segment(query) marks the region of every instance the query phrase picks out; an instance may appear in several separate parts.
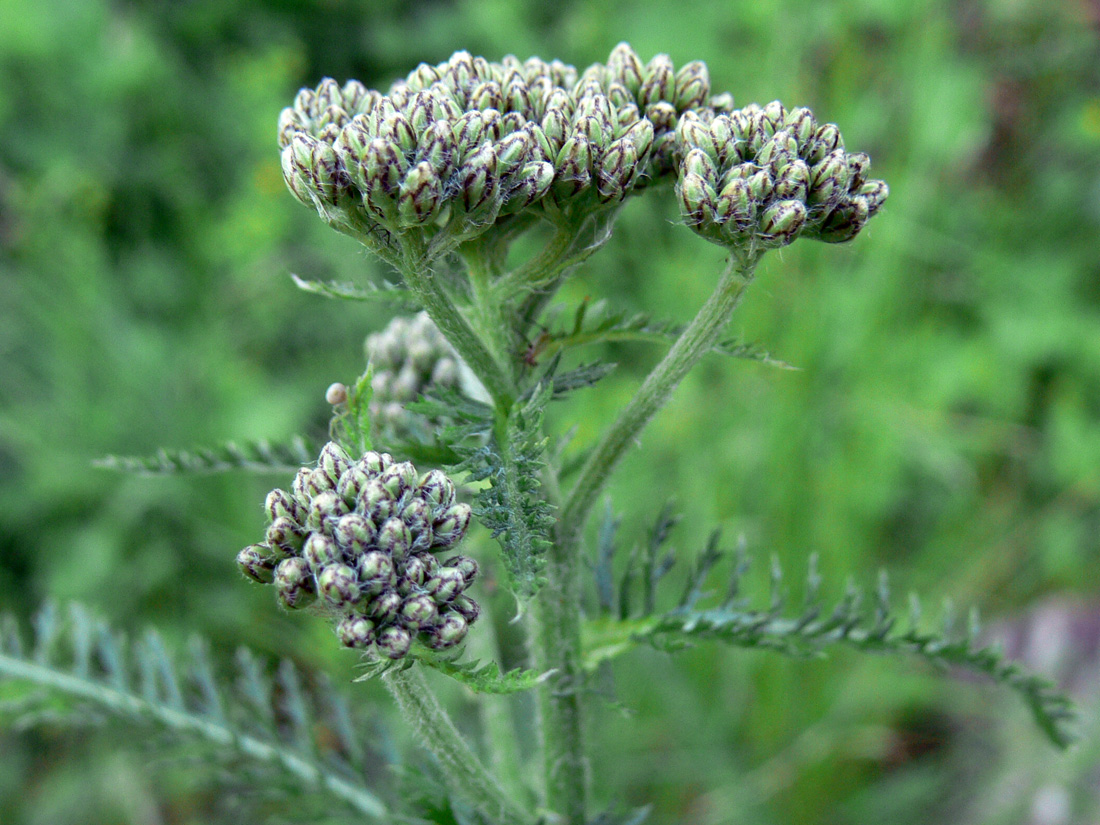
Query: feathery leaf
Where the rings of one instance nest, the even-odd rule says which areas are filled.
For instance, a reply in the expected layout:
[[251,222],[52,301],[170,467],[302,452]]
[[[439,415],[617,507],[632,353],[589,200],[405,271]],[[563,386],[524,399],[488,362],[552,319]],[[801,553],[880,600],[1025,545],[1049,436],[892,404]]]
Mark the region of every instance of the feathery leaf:
[[304,279],[295,274],[290,274],[297,288],[309,293],[333,299],[363,302],[376,302],[393,304],[404,310],[415,312],[421,308],[415,296],[411,291],[387,282],[380,285],[369,283],[365,286],[359,286],[349,283],[330,282]]
[[160,449],[154,456],[139,457],[111,455],[92,462],[95,467],[145,475],[161,475],[187,473],[209,474],[237,470],[266,473],[280,473],[293,472],[316,458],[317,451],[312,444],[302,437],[295,437],[290,442],[279,444],[264,440],[252,442],[229,442],[216,448],[199,448],[191,450]]

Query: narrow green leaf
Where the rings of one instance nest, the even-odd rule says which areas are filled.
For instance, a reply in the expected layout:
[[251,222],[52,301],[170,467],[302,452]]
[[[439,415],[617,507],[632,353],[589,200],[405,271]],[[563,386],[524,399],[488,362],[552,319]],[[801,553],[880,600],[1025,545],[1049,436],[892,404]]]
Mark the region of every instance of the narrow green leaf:
[[381,285],[369,283],[365,286],[359,286],[349,283],[330,282],[304,279],[295,274],[290,274],[297,287],[306,292],[328,298],[349,301],[387,303],[411,312],[418,311],[421,307],[415,296],[411,291],[387,282]]
[[282,473],[293,472],[316,459],[317,449],[303,437],[295,437],[289,442],[280,444],[264,440],[252,442],[229,442],[218,447],[187,450],[160,449],[154,456],[139,457],[111,455],[92,462],[95,467],[145,475],[159,475],[189,473],[198,474],[209,474],[240,470],[262,473]]

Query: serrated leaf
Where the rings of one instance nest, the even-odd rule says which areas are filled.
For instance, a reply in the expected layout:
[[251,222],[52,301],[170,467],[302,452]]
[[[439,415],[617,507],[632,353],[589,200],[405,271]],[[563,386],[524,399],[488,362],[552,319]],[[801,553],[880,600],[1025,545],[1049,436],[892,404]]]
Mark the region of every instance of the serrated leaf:
[[417,311],[421,308],[415,296],[411,291],[387,282],[382,285],[370,284],[363,286],[357,286],[351,283],[339,283],[304,279],[295,274],[290,274],[297,287],[306,292],[328,298],[361,302],[374,302],[394,304],[404,310]]
[[145,475],[190,474],[210,474],[238,470],[262,473],[283,473],[292,472],[315,459],[317,451],[311,443],[302,437],[296,437],[285,443],[274,443],[268,440],[241,442],[229,442],[218,447],[187,450],[162,449],[152,456],[140,457],[111,455],[92,462],[95,467]]
[[502,673],[495,661],[481,664],[479,660],[459,662],[453,657],[447,657],[433,652],[417,653],[416,660],[454,679],[476,693],[484,694],[503,695],[525,691],[534,687],[544,680],[548,674],[540,674],[536,671],[518,668]]
[[370,429],[369,407],[373,392],[371,382],[373,369],[368,366],[367,370],[346,388],[346,400],[334,409],[334,415],[329,428],[330,438],[344,448],[349,455],[357,457],[372,449]]

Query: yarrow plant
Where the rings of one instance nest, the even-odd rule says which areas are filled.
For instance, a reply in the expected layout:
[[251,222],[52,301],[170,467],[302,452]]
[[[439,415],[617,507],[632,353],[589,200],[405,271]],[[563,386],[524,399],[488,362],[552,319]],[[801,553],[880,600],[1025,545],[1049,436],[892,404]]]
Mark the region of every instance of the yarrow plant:
[[[590,547],[585,529],[615,467],[692,367],[709,351],[766,360],[757,350],[721,338],[764,253],[801,239],[850,243],[883,208],[889,188],[869,175],[868,155],[847,151],[838,127],[778,102],[736,108],[731,94],[714,92],[703,62],[676,67],[662,54],[645,63],[624,43],[607,59],[582,71],[558,61],[487,60],[461,51],[439,65],[422,64],[384,92],[329,79],[299,93],[277,122],[282,168],[290,192],[331,227],[356,239],[393,269],[398,280],[361,288],[298,280],[309,291],[344,299],[389,300],[421,311],[367,337],[368,372],[327,390],[334,411],[328,444],[311,453],[303,440],[284,447],[261,444],[106,462],[113,466],[152,472],[247,467],[287,472],[288,487],[268,494],[264,534],[236,556],[246,578],[271,588],[280,605],[330,622],[338,644],[362,655],[366,674],[387,684],[440,778],[438,798],[370,785],[366,771],[332,758],[361,750],[353,724],[338,726],[345,745],[321,759],[310,741],[306,698],[292,670],[280,670],[278,693],[289,697],[294,736],[271,716],[272,690],[249,657],[241,662],[242,691],[224,691],[200,654],[191,670],[198,698],[184,696],[159,642],[139,646],[136,661],[147,686],[140,694],[127,686],[129,666],[109,633],[78,610],[69,635],[73,662],[23,652],[16,629],[5,630],[0,672],[212,739],[376,820],[523,823],[640,822],[642,817],[593,813],[585,729],[593,668],[640,644],[668,650],[706,641],[804,655],[838,645],[871,652],[908,653],[930,662],[978,671],[1018,693],[1056,744],[1068,743],[1071,709],[1064,698],[981,642],[977,623],[927,630],[914,599],[906,623],[896,616],[884,577],[864,603],[854,590],[828,610],[819,602],[816,560],[811,558],[805,605],[788,607],[775,569],[771,602],[758,608],[739,594],[746,564],[739,548],[724,600],[709,599],[707,581],[724,555],[717,532],[687,568],[679,601],[664,598],[661,581],[675,560],[663,549],[675,519],[663,510],[641,556],[616,557],[618,522],[609,503]],[[685,227],[729,252],[712,294],[686,326],[616,313],[601,302],[577,307],[571,328],[555,326],[550,303],[570,272],[606,242],[624,202],[631,196],[675,197]],[[561,352],[583,343],[635,340],[668,342],[668,351],[606,430],[568,467],[543,423],[547,403],[598,382],[610,369],[598,363],[563,371]],[[472,657],[494,656],[494,622],[479,619],[478,570],[487,563],[512,592],[529,642],[530,661],[509,673]],[[486,729],[480,749],[466,742],[421,675],[425,667],[441,671],[480,695]],[[522,690],[537,694],[534,745],[520,748],[514,715],[501,696]],[[472,523],[487,529],[499,552],[479,562],[459,549]],[[517,263],[510,254],[516,239],[537,228],[549,237],[541,251]],[[268,727],[243,729],[227,701],[262,708]],[[62,626],[48,610],[36,625],[40,649],[49,651]]]

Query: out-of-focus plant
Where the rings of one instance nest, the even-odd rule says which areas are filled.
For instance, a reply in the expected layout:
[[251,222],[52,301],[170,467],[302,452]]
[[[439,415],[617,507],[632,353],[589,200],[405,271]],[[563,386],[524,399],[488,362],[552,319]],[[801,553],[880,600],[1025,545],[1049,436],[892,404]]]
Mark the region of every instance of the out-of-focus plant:
[[[976,615],[929,626],[915,597],[899,617],[884,576],[868,598],[852,587],[836,604],[821,604],[816,557],[810,557],[803,604],[788,605],[778,564],[771,566],[771,600],[758,606],[743,596],[746,551],[726,552],[718,532],[686,565],[686,587],[670,609],[661,582],[678,559],[666,544],[675,519],[662,509],[644,548],[621,559],[618,521],[609,501],[590,547],[585,528],[622,456],[696,363],[708,352],[772,360],[721,337],[765,254],[803,237],[836,244],[853,240],[887,200],[887,185],[868,176],[869,158],[846,149],[838,127],[778,102],[737,108],[730,93],[714,94],[703,62],[675,67],[664,54],[645,63],[624,43],[583,73],[561,62],[507,57],[497,64],[461,51],[440,65],[423,64],[385,93],[328,79],[300,93],[277,126],[284,177],[295,197],[337,230],[356,239],[395,270],[401,281],[362,288],[298,280],[308,290],[343,300],[387,300],[422,311],[367,338],[367,373],[329,388],[331,435],[314,463],[305,442],[257,444],[107,461],[118,467],[160,472],[301,466],[290,484],[267,495],[267,532],[236,557],[250,580],[272,586],[282,606],[327,617],[341,646],[362,652],[366,678],[381,678],[433,760],[423,775],[408,767],[399,789],[379,785],[364,767],[366,734],[336,694],[303,687],[293,667],[283,666],[274,681],[245,653],[231,683],[216,676],[200,643],[182,672],[154,634],[132,647],[77,606],[64,622],[53,608],[40,613],[30,651],[11,621],[0,631],[0,676],[48,690],[20,696],[28,712],[64,696],[200,738],[372,818],[405,821],[532,823],[639,822],[645,811],[622,816],[591,811],[585,723],[595,668],[641,644],[671,651],[707,642],[807,656],[838,646],[874,653],[906,653],[937,665],[974,670],[1019,693],[1055,744],[1069,743],[1072,712],[1066,699],[980,641]],[[572,270],[607,242],[623,204],[633,196],[660,197],[675,193],[683,224],[729,253],[711,295],[686,325],[596,310],[584,300],[563,329],[549,304]],[[574,460],[563,461],[563,437],[545,425],[546,405],[597,384],[612,368],[599,362],[564,368],[565,353],[590,342],[667,341],[668,350],[607,429]],[[530,651],[529,665],[507,672],[463,654],[467,645],[492,652],[491,628],[472,594],[482,565],[456,551],[472,520],[488,529],[499,546],[503,583],[513,593]],[[450,676],[480,696],[484,733],[475,745],[460,732],[421,674],[426,667]],[[535,692],[534,743],[522,742],[506,693]],[[544,248],[518,261],[516,240],[537,231],[546,237]],[[727,560],[733,564],[722,596],[710,592],[711,572]]]

